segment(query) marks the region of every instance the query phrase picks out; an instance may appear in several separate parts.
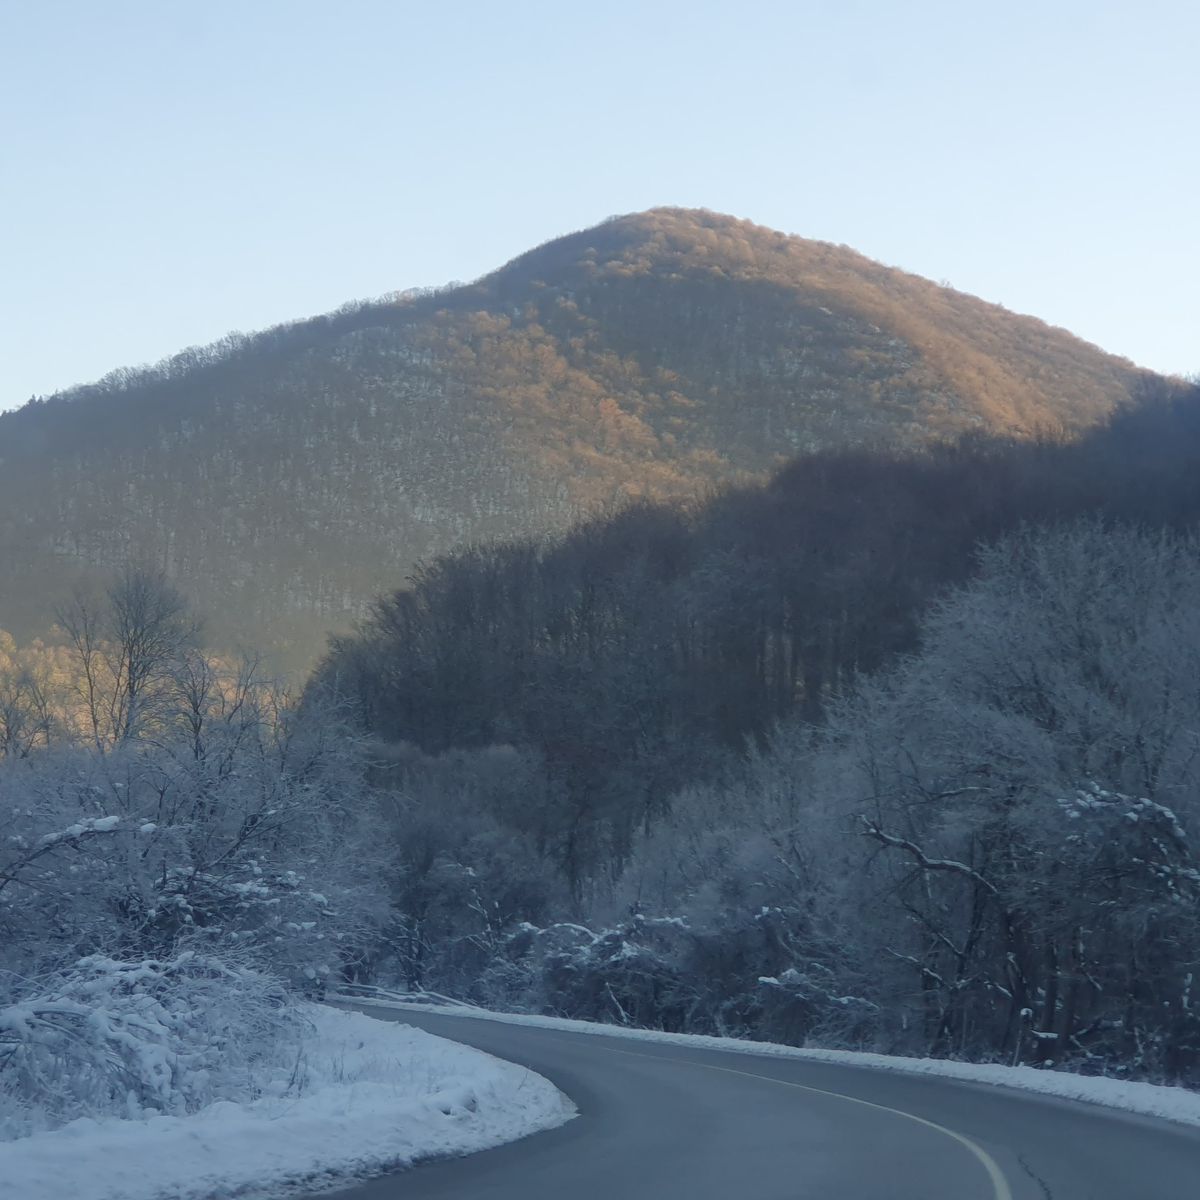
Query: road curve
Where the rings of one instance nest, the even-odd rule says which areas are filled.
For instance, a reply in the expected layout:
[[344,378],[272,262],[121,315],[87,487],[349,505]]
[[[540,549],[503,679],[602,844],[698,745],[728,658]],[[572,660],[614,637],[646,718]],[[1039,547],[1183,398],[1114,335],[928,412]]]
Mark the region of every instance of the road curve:
[[508,1024],[483,1018],[364,1007],[370,1016],[401,1021],[529,1067],[550,1079],[576,1102],[581,1115],[558,1129],[462,1159],[434,1162],[321,1196],[323,1200],[804,1200],[1200,1200],[1200,1131],[1088,1105],[938,1078]]

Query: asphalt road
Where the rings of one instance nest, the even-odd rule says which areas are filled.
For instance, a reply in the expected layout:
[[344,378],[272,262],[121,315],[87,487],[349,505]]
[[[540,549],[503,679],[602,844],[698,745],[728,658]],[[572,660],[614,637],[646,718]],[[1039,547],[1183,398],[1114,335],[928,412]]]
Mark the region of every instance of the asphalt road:
[[480,1018],[364,1007],[370,1015],[404,1022],[527,1066],[548,1078],[577,1103],[580,1115],[560,1128],[465,1158],[430,1163],[323,1196],[322,1200],[832,1200],[1200,1200],[1200,1131],[1116,1113],[1094,1106],[957,1081],[507,1024]]

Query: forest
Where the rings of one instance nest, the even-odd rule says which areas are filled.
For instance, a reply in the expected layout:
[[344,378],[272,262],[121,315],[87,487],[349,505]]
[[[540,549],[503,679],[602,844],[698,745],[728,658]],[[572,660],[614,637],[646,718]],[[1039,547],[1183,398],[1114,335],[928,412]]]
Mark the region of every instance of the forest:
[[433,563],[405,590],[379,600],[355,637],[336,639],[307,691],[313,702],[337,699],[372,745],[374,779],[403,798],[395,926],[367,971],[479,1001],[662,1028],[925,1054],[1053,1063],[1195,1080],[1200,1040],[1193,999],[1200,875],[1187,830],[1194,823],[1200,726],[1200,552],[1193,533],[1200,510],[1200,409],[1195,388],[1168,386],[1083,439],[1026,443],[974,438],[912,454],[827,453],[797,460],[765,486],[731,490],[694,509],[639,505],[585,525],[563,539],[476,548]]
[[1164,1082],[1200,1083],[1200,859],[1193,840],[1200,815],[1200,388],[1166,382],[1083,437],[1019,440],[975,435],[908,451],[831,450],[798,458],[770,479],[688,502],[623,504],[563,534],[473,545],[422,565],[406,588],[379,596],[354,633],[336,637],[305,688],[289,695],[255,659],[212,652],[195,608],[158,569],[136,565],[59,601],[53,642],[0,641],[0,790],[8,828],[0,852],[0,1129],[7,1137],[95,1111],[197,1109],[296,1054],[291,996],[356,982],[445,993],[489,1007],[800,1044],[1050,1066]]

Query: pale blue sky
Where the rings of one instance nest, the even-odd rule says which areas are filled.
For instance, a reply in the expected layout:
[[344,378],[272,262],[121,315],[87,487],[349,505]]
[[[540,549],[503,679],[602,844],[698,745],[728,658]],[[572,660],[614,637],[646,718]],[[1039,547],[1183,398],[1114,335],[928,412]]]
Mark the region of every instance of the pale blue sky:
[[848,244],[874,257],[1060,324],[1108,349],[1163,371],[1200,372],[1200,68],[1200,6],[1188,0],[1123,3],[814,2],[388,3],[383,0],[0,0],[0,229],[0,408],[222,335],[328,310],[349,299],[478,276],[532,245],[615,214],[663,204],[710,207],[793,233]]

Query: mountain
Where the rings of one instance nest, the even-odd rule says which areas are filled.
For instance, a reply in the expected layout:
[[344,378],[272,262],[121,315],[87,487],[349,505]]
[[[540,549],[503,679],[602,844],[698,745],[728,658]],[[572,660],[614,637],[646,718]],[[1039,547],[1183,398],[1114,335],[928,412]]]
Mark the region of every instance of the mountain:
[[1058,329],[867,259],[848,248],[797,238],[711,212],[661,209],[616,219],[540,246],[472,285],[398,295],[250,336],[234,335],[142,370],[124,370],[0,417],[0,627],[24,638],[47,629],[49,608],[76,584],[131,558],[164,566],[207,616],[210,642],[264,646],[294,668],[311,664],[330,629],[347,627],[374,594],[401,583],[415,563],[467,542],[560,531],[586,512],[633,497],[685,499],[763,475],[800,452],[854,445],[914,446],[976,430],[1020,436],[1083,432],[1130,399],[1151,376]]

